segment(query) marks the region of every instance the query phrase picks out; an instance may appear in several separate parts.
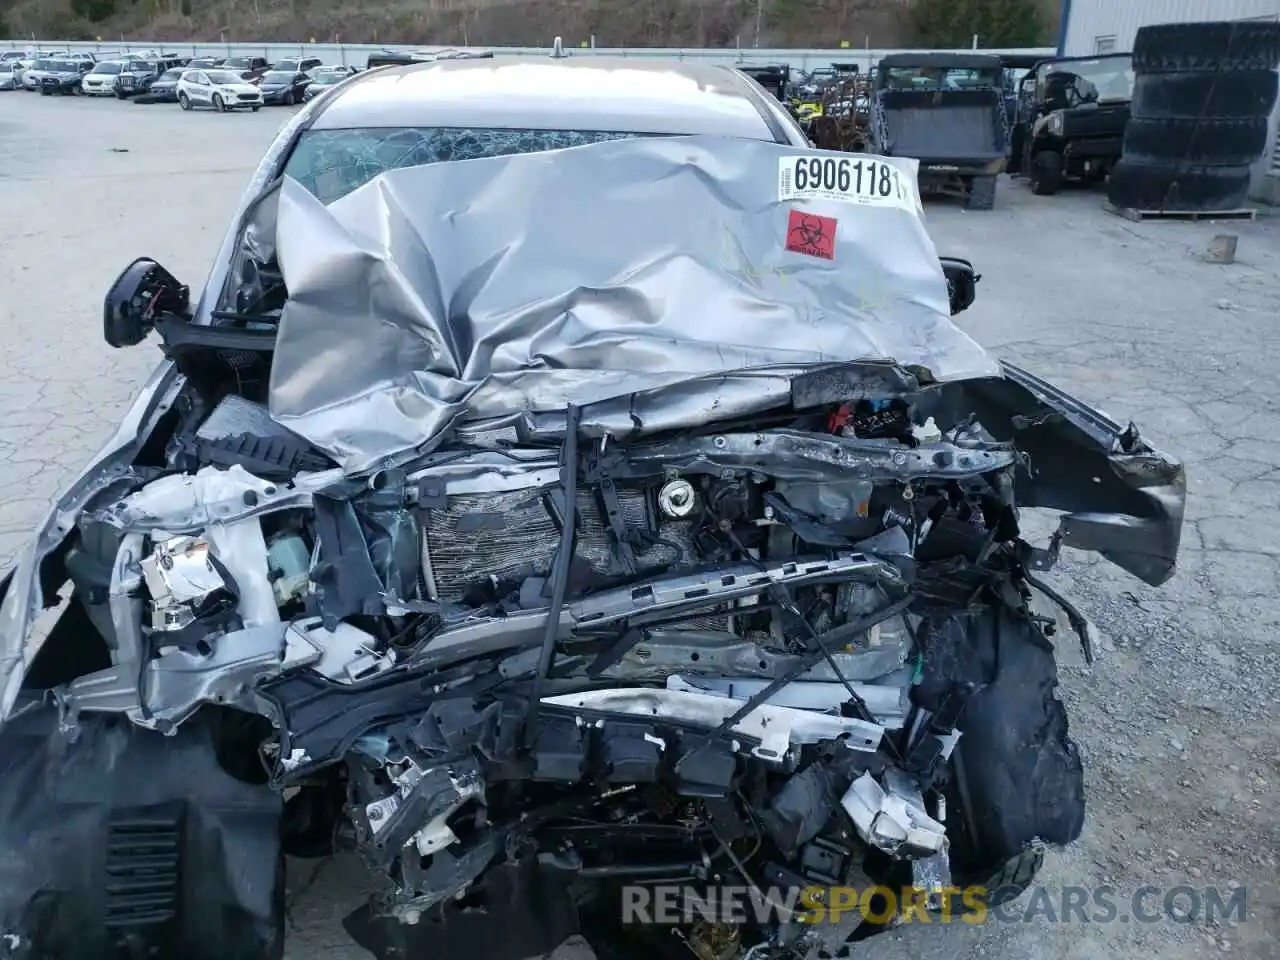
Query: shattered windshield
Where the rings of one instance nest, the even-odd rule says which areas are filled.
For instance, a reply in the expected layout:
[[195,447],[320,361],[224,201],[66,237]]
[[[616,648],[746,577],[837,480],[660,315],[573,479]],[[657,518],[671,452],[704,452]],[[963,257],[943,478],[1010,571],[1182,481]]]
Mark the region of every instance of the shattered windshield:
[[641,136],[625,132],[444,127],[430,128],[399,128],[312,130],[302,135],[283,172],[298,181],[326,205],[349,193],[386,171],[450,161],[531,153]]

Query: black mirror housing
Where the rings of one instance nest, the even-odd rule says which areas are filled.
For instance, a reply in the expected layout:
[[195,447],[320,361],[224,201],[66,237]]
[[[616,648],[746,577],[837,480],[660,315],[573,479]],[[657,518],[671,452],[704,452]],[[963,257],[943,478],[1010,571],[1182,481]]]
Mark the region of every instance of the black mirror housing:
[[971,262],[960,258],[940,257],[940,261],[947,283],[950,307],[950,314],[954,316],[968,309],[976,299],[976,286],[981,277],[976,271]]
[[129,265],[113,283],[104,300],[103,323],[104,340],[112,347],[134,346],[142,341],[153,328],[157,319],[166,316],[189,317],[190,291],[157,262],[148,258],[139,258]]

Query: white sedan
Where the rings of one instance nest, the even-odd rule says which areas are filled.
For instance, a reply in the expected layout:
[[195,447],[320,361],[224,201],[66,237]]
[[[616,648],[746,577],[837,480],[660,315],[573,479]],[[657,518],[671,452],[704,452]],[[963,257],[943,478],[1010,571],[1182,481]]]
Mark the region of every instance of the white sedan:
[[114,96],[115,83],[124,66],[121,61],[103,61],[97,63],[84,77],[81,82],[81,89],[83,93],[92,96]]
[[260,89],[247,81],[238,73],[230,70],[211,69],[187,70],[177,84],[178,101],[184,110],[190,110],[196,107],[209,107],[219,112],[245,108],[257,112],[263,104],[263,97]]

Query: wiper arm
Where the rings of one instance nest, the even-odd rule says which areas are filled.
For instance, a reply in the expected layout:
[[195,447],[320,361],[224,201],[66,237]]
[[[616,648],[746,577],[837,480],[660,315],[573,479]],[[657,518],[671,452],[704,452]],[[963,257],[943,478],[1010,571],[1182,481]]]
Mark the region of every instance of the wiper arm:
[[210,349],[233,350],[268,353],[274,352],[277,333],[276,329],[262,330],[248,330],[235,328],[194,325],[184,318],[170,316],[157,319],[153,327],[162,339],[164,352],[171,357]]
[[215,310],[210,313],[211,319],[250,323],[260,323],[278,325],[280,319],[279,314],[271,313],[245,313],[221,310]]

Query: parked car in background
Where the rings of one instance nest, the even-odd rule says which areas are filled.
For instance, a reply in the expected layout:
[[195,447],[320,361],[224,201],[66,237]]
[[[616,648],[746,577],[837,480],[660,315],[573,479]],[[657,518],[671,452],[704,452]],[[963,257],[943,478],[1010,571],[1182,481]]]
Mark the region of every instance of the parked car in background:
[[210,107],[219,113],[237,109],[249,109],[255,112],[264,104],[261,89],[242,77],[240,71],[219,68],[208,70],[186,70],[178,81],[177,88],[178,102],[185,111],[200,107]]
[[0,61],[0,91],[18,90],[21,86],[23,71],[22,62],[16,59]]
[[125,63],[121,72],[117,75],[113,88],[115,96],[120,99],[126,99],[145,91],[158,76],[160,71],[157,63],[153,61],[136,60]]
[[191,69],[205,69],[217,67],[221,65],[221,61],[219,58],[205,57],[190,59],[185,66]]
[[303,101],[307,89],[312,83],[312,77],[300,69],[273,69],[262,75],[260,87],[265,104],[290,106]]
[[13,66],[13,81],[15,90],[20,90],[24,88],[24,81],[26,72],[34,66],[34,59],[30,58],[25,58],[20,60],[15,60],[9,61]]
[[82,78],[81,89],[83,93],[94,96],[109,96],[114,94],[115,83],[118,77],[125,69],[125,64],[120,61],[100,61]]
[[224,59],[217,65],[219,69],[233,71],[242,75],[250,75],[247,79],[258,79],[271,68],[265,57],[230,57]]
[[437,51],[432,58],[437,61],[451,60],[494,59],[493,51],[471,49],[446,49]]
[[42,77],[53,61],[42,57],[34,61],[29,68],[25,70],[22,80],[22,89],[29,91],[34,91],[40,88]]
[[308,85],[303,96],[303,101],[307,102],[336,86],[344,80],[358,72],[356,68],[348,66],[322,66],[312,70],[310,74],[312,82]]
[[156,80],[167,70],[182,66],[178,57],[168,57],[155,60],[136,60],[126,65],[118,77],[114,89],[116,96],[122,100],[148,91]]
[[65,94],[80,95],[82,78],[93,68],[94,64],[87,60],[60,59],[47,61],[47,66],[41,76],[41,95]]
[[186,71],[184,67],[174,67],[166,71],[153,81],[146,91],[138,94],[132,98],[135,103],[178,103],[178,95],[177,88],[179,80]]
[[23,90],[39,90],[44,82],[45,76],[54,70],[59,61],[49,56],[41,56],[22,77],[22,84]]
[[271,71],[299,72],[308,73],[324,64],[320,57],[294,57],[282,59],[271,65]]
[[410,51],[386,50],[381,52],[376,52],[369,55],[366,62],[366,69],[374,69],[380,67],[425,62],[431,62],[434,58],[434,54],[429,51]]
[[354,75],[361,72],[361,68],[350,65],[321,65],[307,71],[313,80],[317,79],[322,76],[336,76],[343,78]]
[[1020,81],[1019,109],[1012,129],[1009,173],[1025,176],[1036,195],[1055,195],[1066,180],[1102,184],[1121,158],[1125,133],[1130,117],[1135,78],[1131,53],[1117,53],[1099,57],[1055,58],[1042,61]]
[[942,193],[960,197],[970,210],[990,210],[994,206],[998,179],[1006,164],[1009,144],[1002,87],[1003,62],[997,56],[967,52],[917,51],[891,54],[880,59],[875,67],[870,125],[870,152],[890,156],[913,157],[919,161],[918,184],[924,193]]

